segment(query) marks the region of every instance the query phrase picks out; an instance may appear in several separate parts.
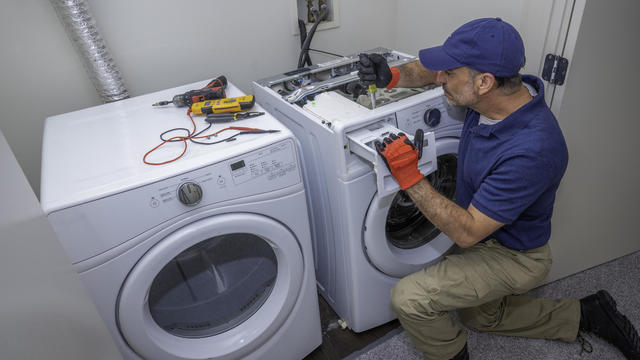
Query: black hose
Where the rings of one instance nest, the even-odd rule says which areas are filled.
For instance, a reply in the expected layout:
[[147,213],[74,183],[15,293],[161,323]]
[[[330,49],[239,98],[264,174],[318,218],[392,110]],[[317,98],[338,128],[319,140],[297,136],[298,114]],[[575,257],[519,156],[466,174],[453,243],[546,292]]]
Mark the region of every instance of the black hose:
[[311,41],[317,28],[321,21],[325,19],[328,14],[328,11],[326,5],[322,5],[320,10],[319,15],[315,16],[316,17],[316,21],[312,27],[309,31],[305,40],[302,46],[298,61],[298,68],[302,68],[304,63],[305,55],[308,56],[308,53]]
[[301,45],[300,43],[301,49],[303,46],[307,36],[306,27],[306,26],[303,20],[299,18],[298,21],[298,25],[300,33],[300,37]]
[[[300,33],[301,47],[302,50],[304,43],[307,37],[306,26],[303,20],[299,18],[298,21],[298,25]],[[308,54],[309,53],[306,53],[303,60],[303,66],[310,66],[313,64],[312,63]]]

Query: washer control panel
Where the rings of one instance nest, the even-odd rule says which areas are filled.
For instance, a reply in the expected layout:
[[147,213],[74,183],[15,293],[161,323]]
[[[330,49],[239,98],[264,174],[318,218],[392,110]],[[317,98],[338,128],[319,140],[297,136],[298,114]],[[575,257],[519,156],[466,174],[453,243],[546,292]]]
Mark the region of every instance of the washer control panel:
[[435,131],[449,126],[462,125],[466,114],[466,108],[449,105],[444,96],[439,96],[396,112],[397,122],[399,128],[408,133],[413,134],[418,129],[422,129],[426,132],[431,131]]

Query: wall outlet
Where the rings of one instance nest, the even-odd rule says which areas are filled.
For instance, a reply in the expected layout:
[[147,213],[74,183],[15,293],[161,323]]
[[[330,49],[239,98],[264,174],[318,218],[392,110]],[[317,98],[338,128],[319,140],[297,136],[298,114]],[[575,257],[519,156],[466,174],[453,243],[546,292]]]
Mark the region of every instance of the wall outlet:
[[307,31],[314,25],[315,20],[309,10],[312,7],[318,7],[324,3],[327,7],[329,12],[326,19],[319,24],[316,31],[324,30],[339,27],[340,22],[339,17],[339,0],[291,0],[291,13],[292,33],[295,37],[300,35],[298,24],[298,19],[301,19],[305,22]]

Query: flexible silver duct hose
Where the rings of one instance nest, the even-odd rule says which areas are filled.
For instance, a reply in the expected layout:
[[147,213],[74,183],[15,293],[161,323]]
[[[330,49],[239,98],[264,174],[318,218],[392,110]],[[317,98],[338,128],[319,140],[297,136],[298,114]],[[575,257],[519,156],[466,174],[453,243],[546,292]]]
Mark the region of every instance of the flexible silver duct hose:
[[121,100],[129,97],[120,75],[119,71],[106,46],[99,32],[95,21],[92,16],[85,0],[50,0],[66,30],[67,34],[81,57],[93,84],[104,102],[111,102]]

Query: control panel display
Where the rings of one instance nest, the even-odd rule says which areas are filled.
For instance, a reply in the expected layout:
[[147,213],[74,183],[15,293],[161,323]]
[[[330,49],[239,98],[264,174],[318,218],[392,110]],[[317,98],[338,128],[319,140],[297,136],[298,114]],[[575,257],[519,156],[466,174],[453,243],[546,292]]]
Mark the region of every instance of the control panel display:
[[236,162],[231,164],[230,166],[232,171],[234,171],[242,168],[245,167],[245,164],[243,160]]

